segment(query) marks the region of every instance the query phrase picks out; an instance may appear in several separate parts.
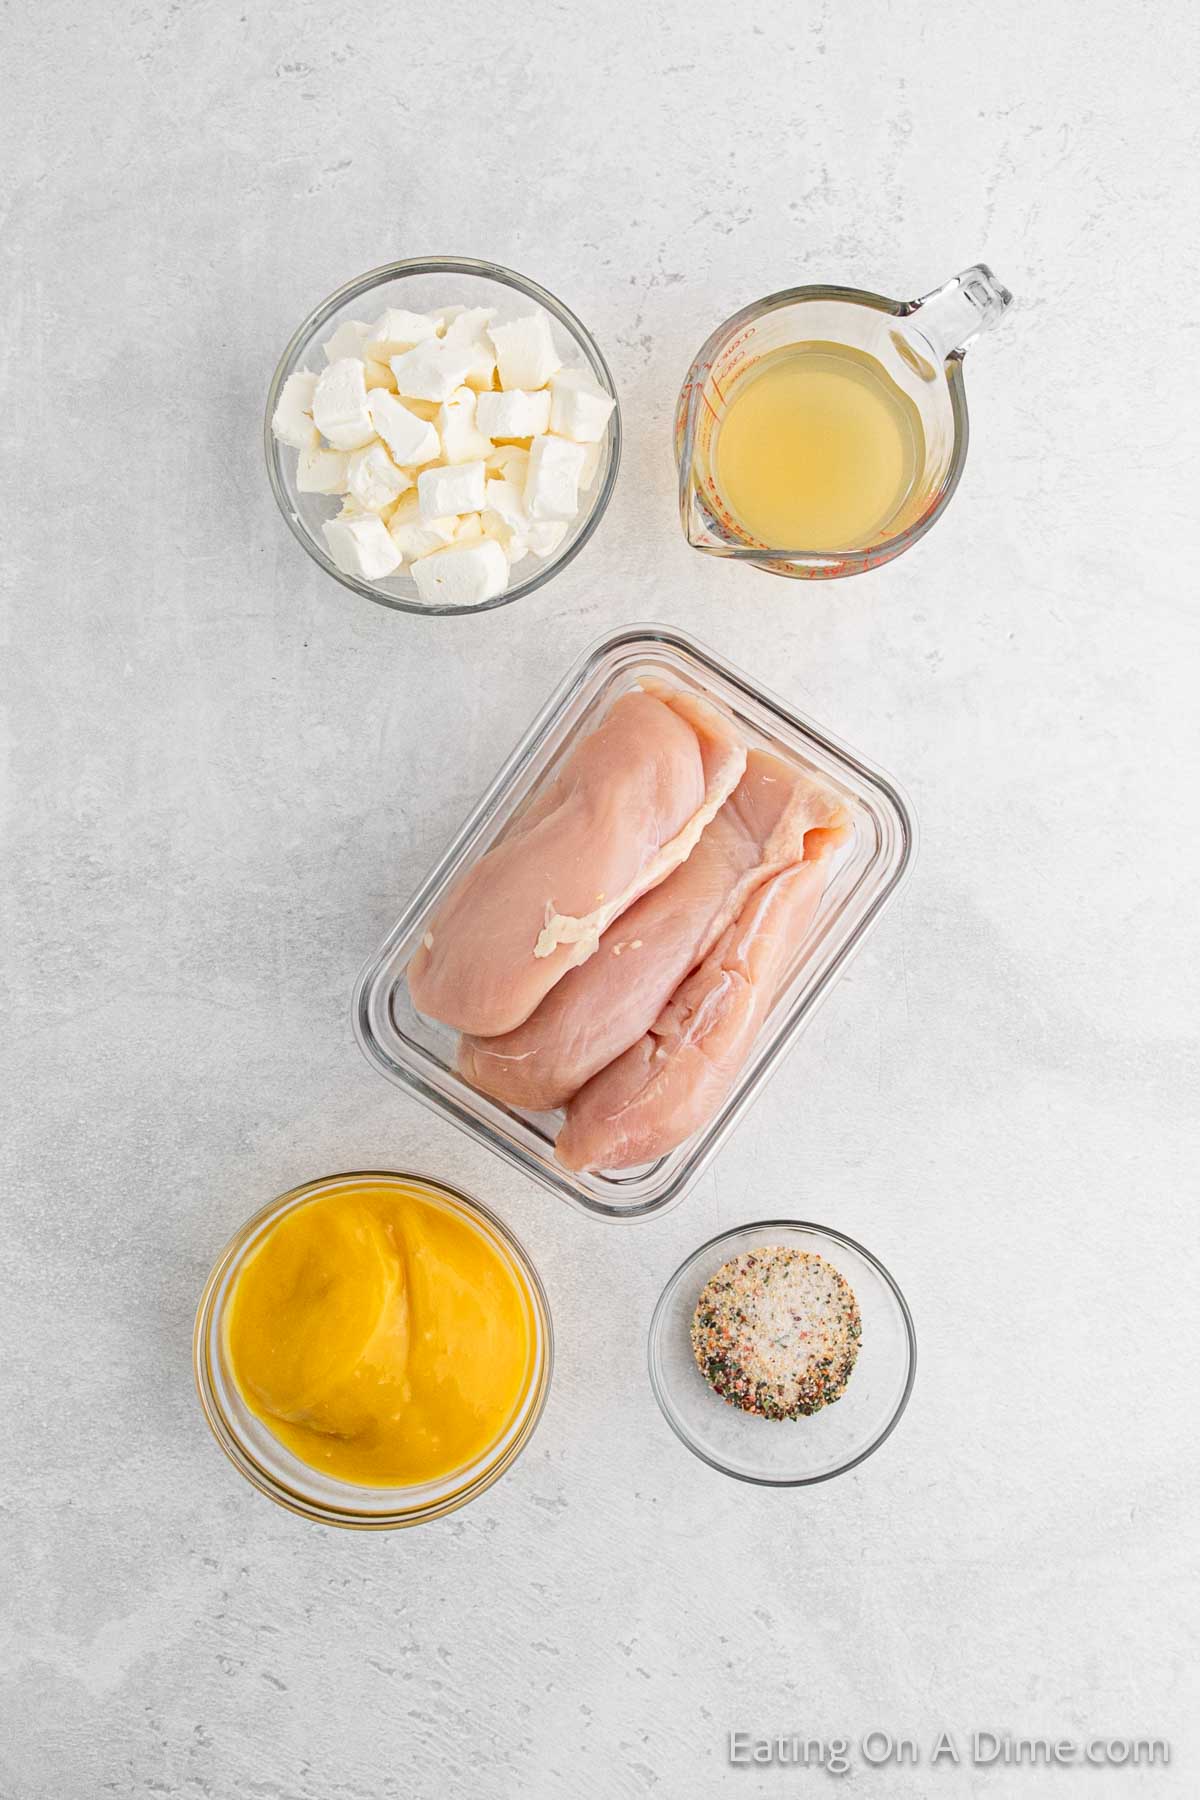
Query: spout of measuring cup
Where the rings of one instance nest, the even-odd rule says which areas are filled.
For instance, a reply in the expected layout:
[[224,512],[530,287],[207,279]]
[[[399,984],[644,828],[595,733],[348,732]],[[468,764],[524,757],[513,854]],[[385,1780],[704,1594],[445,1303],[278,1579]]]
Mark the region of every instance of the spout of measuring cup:
[[945,284],[913,302],[905,309],[905,335],[923,338],[939,363],[956,354],[961,355],[976,337],[997,323],[1012,303],[1012,295],[983,263],[967,269]]

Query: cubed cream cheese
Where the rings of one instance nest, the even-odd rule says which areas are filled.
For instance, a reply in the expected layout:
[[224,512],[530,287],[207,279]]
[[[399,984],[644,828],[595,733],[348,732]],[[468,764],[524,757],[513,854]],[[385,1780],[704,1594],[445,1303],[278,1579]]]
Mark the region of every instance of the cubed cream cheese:
[[434,461],[441,453],[440,439],[435,425],[415,415],[398,397],[377,388],[371,391],[368,402],[370,418],[374,429],[383,440],[394,462],[401,467],[412,468]]
[[508,560],[501,546],[492,539],[484,537],[472,541],[457,543],[413,562],[411,572],[422,601],[429,605],[469,606],[479,604],[503,592],[508,582]]
[[[525,506],[523,491],[515,482],[503,479],[488,479],[485,484],[485,512],[497,515],[507,526],[511,533],[523,534],[528,531],[531,521]],[[492,531],[489,535],[500,535]]]
[[481,516],[484,532],[502,545],[510,564],[521,560],[528,552],[527,534],[533,525],[525,509],[522,489],[513,482],[502,479],[493,479],[486,482],[485,495],[487,504]]
[[434,316],[399,308],[388,308],[368,330],[365,340],[364,349],[367,356],[385,363],[393,356],[400,354],[437,335],[438,323]]
[[529,438],[544,433],[549,429],[552,402],[550,392],[510,389],[505,391],[480,393],[475,417],[480,429],[491,439]]
[[567,533],[568,527],[566,522],[559,520],[533,521],[523,539],[529,549],[539,557],[544,559],[554,554],[562,543]]
[[532,519],[571,521],[579,510],[579,481],[583,466],[585,452],[582,446],[566,439],[551,435],[535,437],[531,443],[525,490],[525,503]]
[[313,401],[318,382],[317,375],[305,370],[298,370],[288,376],[281,390],[271,423],[274,436],[280,441],[302,451],[317,446],[319,442],[319,434],[312,416]]
[[584,492],[590,491],[596,480],[600,465],[602,450],[601,443],[592,443],[585,446],[584,460],[579,479],[580,490]]
[[347,482],[348,491],[366,511],[380,512],[412,485],[411,477],[395,465],[384,443],[377,441],[349,455]]
[[388,364],[367,358],[364,362],[364,380],[368,391],[380,388],[395,392],[395,378]]
[[409,562],[423,598],[431,604],[473,605],[504,590],[508,566],[531,553],[545,558],[557,553],[598,475],[614,402],[586,369],[562,369],[548,315],[540,311],[497,326],[492,308],[451,306],[423,314],[390,307],[371,325],[344,319],[323,348],[329,364],[321,374],[297,370],[284,384],[271,420],[274,434],[299,452],[295,481],[298,492],[344,496],[339,515],[323,525],[330,554],[340,570],[373,581]]
[[297,487],[300,492],[337,495],[347,490],[349,454],[335,449],[308,447],[300,451],[297,467]]
[[496,353],[502,388],[532,390],[543,388],[562,364],[556,350],[548,319],[543,312],[490,328],[489,334]]
[[[529,555],[529,542],[523,537],[509,534],[505,539],[493,531],[486,533],[500,542],[511,568]],[[490,515],[484,514],[485,521]]]
[[445,343],[465,352],[470,359],[465,379],[466,385],[479,390],[491,389],[496,363],[496,356],[487,328],[496,310],[491,308],[462,309],[448,324],[444,334]]
[[454,516],[422,521],[416,492],[403,495],[392,512],[388,527],[393,542],[405,562],[430,554],[453,541],[458,521]]
[[350,357],[365,358],[365,340],[371,328],[362,321],[346,320],[339,325],[324,346],[327,363]]
[[441,457],[447,463],[458,463],[477,460],[486,456],[492,448],[490,441],[477,427],[477,395],[471,387],[464,386],[455,390],[439,410],[436,422],[441,441]]
[[370,415],[362,361],[352,357],[339,359],[329,364],[318,379],[313,398],[313,419],[321,433],[336,449],[353,450],[367,444],[376,434]]
[[470,347],[453,344],[439,338],[432,338],[389,360],[399,395],[442,402],[464,383],[472,362]]
[[421,471],[417,479],[418,496],[422,521],[448,516],[481,511],[485,503],[485,472],[483,460],[430,468]]
[[361,516],[338,517],[324,522],[323,531],[331,558],[341,571],[368,580],[380,580],[400,566],[401,556],[382,520],[375,513]]
[[523,492],[528,468],[528,449],[518,445],[505,444],[494,449],[485,459],[485,465],[488,475],[509,480]]
[[495,314],[496,308],[481,307],[477,308],[458,307],[446,309],[443,315],[445,322],[444,336],[447,342],[467,343],[472,342],[484,335]]
[[551,399],[549,429],[556,434],[583,443],[596,443],[603,437],[615,404],[614,400],[601,389],[589,372],[575,369],[559,370],[551,379],[550,387]]

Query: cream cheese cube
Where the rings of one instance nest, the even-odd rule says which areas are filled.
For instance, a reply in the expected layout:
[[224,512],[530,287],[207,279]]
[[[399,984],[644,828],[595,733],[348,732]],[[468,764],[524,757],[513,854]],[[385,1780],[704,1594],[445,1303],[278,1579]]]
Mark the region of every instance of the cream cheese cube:
[[297,487],[299,492],[332,495],[342,494],[347,490],[349,454],[340,450],[315,447],[308,447],[300,451],[297,467]]
[[443,336],[446,344],[465,351],[470,359],[465,381],[468,386],[480,390],[490,390],[496,366],[496,357],[487,329],[496,310],[491,308],[462,309],[448,324]]
[[473,541],[457,543],[413,562],[411,572],[422,601],[429,605],[467,606],[479,604],[503,592],[508,582],[508,561],[501,546],[492,539],[484,537]]
[[568,527],[566,522],[558,520],[534,521],[522,540],[530,551],[539,557],[544,559],[554,554],[565,538]]
[[437,417],[437,427],[441,440],[441,457],[447,463],[458,463],[476,460],[485,457],[493,446],[477,427],[477,395],[468,385],[455,390],[439,410]]
[[323,348],[328,364],[350,356],[365,360],[366,352],[364,346],[365,340],[371,328],[362,321],[348,320],[338,326]]
[[485,503],[485,470],[482,460],[422,470],[417,479],[418,496],[422,521],[426,521],[451,515],[481,511]]
[[318,376],[306,370],[298,370],[288,376],[281,390],[271,423],[272,433],[280,441],[302,451],[319,445],[319,434],[312,417],[313,400],[318,383]]
[[441,402],[447,400],[454,391],[464,384],[472,359],[469,347],[452,344],[440,338],[432,338],[389,360],[400,395]]
[[505,391],[480,393],[476,415],[479,428],[491,439],[529,438],[547,432],[550,424],[551,394],[543,390],[509,389]]
[[496,353],[502,388],[532,390],[544,387],[561,365],[546,315],[540,312],[504,325],[491,326],[489,334]]
[[489,476],[509,480],[523,493],[527,475],[529,451],[522,446],[507,444],[495,448],[485,459],[485,466]]
[[421,521],[418,498],[415,492],[405,494],[397,503],[388,524],[388,529],[394,544],[405,562],[428,555],[453,541],[458,521],[453,516],[425,521]]
[[394,462],[401,467],[411,468],[431,462],[442,453],[437,429],[430,423],[417,417],[395,396],[383,390],[371,390],[368,403],[370,416],[374,429],[383,440]]
[[446,322],[444,333],[445,341],[461,343],[473,342],[486,334],[486,330],[495,315],[496,308],[481,307],[477,308],[457,307],[447,309],[442,316]]
[[585,452],[581,445],[557,436],[546,435],[534,438],[530,450],[525,490],[525,504],[532,519],[570,521],[579,510],[579,481],[583,467]]
[[[485,530],[487,515],[496,515],[508,529],[510,534],[523,535],[528,532],[532,522],[525,507],[523,491],[515,482],[503,479],[489,479],[485,485]],[[490,531],[489,535],[501,536],[497,531]]]
[[551,404],[549,427],[553,433],[581,443],[594,443],[602,440],[616,402],[600,388],[588,371],[571,369],[557,371],[550,382]]
[[347,483],[348,492],[366,511],[381,512],[413,484],[410,476],[396,466],[383,443],[377,441],[349,455]]
[[329,364],[318,379],[313,399],[313,419],[323,436],[337,449],[355,450],[370,442],[376,433],[369,412],[363,361],[353,358],[341,358]]
[[437,335],[438,323],[434,316],[398,308],[389,308],[368,328],[364,343],[365,355],[385,363],[393,356],[400,354]]
[[585,445],[584,463],[580,473],[579,484],[581,491],[586,492],[590,491],[596,480],[600,466],[602,447],[599,443]]
[[466,514],[459,518],[454,535],[454,542],[466,542],[477,541],[485,536],[481,513],[476,512]]
[[338,517],[324,522],[323,531],[331,558],[341,571],[368,580],[378,580],[390,574],[400,565],[401,557],[383,521],[375,513],[362,516]]
[[395,378],[386,362],[367,359],[364,363],[364,379],[368,392],[380,388],[395,392]]
[[525,509],[522,489],[511,480],[488,480],[486,487],[487,506],[481,516],[484,532],[501,544],[511,565],[520,560],[528,553],[527,535],[533,525]]

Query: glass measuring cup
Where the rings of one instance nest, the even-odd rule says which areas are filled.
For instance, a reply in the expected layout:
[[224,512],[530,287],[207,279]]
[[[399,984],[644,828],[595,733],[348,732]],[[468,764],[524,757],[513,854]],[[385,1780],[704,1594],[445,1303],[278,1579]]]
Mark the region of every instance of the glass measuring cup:
[[[921,298],[906,302],[851,288],[814,285],[785,290],[745,307],[713,332],[690,367],[676,407],[675,436],[681,518],[688,542],[705,553],[742,560],[774,573],[807,579],[833,578],[857,573],[890,561],[926,532],[948,502],[960,478],[968,444],[968,419],[962,371],[962,356],[973,339],[998,321],[1013,299],[987,266],[979,263]],[[734,394],[766,358],[776,352],[807,348],[844,349],[874,361],[915,412],[924,438],[914,476],[898,507],[869,543],[842,549],[777,546],[755,537],[740,523],[722,494],[718,476],[719,433]]]

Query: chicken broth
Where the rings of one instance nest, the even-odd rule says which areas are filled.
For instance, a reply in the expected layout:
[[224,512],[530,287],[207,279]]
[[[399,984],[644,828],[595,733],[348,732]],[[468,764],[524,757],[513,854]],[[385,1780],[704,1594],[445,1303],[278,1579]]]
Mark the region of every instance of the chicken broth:
[[749,536],[770,548],[833,552],[869,545],[894,522],[917,485],[924,462],[924,438],[919,412],[874,357],[844,345],[816,342],[790,346],[761,358],[730,392],[714,449],[714,477],[725,502]]

